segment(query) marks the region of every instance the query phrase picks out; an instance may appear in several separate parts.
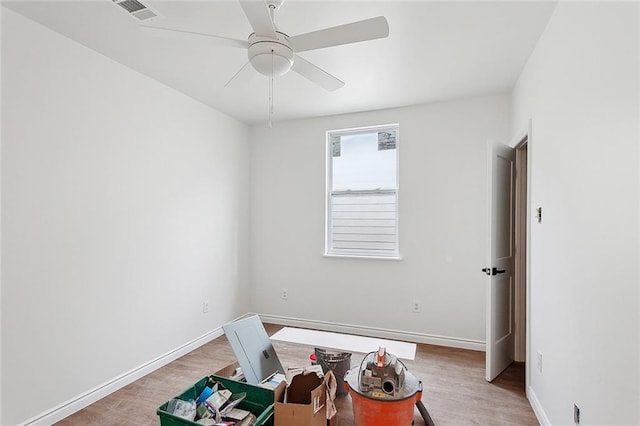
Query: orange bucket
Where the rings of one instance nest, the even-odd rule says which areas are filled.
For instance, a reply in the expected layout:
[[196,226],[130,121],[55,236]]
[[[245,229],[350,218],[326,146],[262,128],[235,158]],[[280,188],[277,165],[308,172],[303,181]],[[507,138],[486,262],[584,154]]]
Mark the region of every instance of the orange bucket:
[[407,370],[405,365],[396,357],[386,353],[385,347],[381,347],[378,351],[369,353],[362,361],[359,368],[351,369],[344,378],[344,385],[351,397],[355,426],[412,426],[415,406],[421,400],[422,392],[422,382]]
[[371,398],[360,394],[357,390],[350,387],[349,382],[345,380],[344,384],[352,399],[352,403],[355,426],[408,426],[412,425],[416,403],[421,400],[422,392],[422,388],[420,383],[420,390],[404,399],[391,401]]

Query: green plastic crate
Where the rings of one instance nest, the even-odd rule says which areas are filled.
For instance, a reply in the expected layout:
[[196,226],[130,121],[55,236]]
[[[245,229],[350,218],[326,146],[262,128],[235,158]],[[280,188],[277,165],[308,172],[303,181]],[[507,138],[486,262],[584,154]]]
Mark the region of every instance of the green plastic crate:
[[[248,411],[254,414],[257,418],[255,426],[273,426],[274,400],[274,391],[266,388],[232,380],[214,375],[210,378],[221,383],[224,387],[234,393],[239,393],[246,392],[247,396],[238,406],[238,408]],[[201,426],[201,424],[171,414],[166,411],[168,406],[169,400],[157,409],[161,426],[181,426],[186,425]],[[196,400],[197,398],[204,389],[209,377],[205,377],[176,397],[183,400]]]

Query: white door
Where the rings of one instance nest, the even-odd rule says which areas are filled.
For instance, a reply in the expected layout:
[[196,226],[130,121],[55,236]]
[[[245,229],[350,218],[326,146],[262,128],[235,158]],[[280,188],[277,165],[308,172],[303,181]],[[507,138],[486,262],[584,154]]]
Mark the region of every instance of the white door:
[[514,361],[514,278],[515,172],[514,149],[504,145],[493,145],[490,163],[491,181],[489,203],[490,233],[490,262],[483,270],[486,274],[486,305],[486,380],[490,382]]

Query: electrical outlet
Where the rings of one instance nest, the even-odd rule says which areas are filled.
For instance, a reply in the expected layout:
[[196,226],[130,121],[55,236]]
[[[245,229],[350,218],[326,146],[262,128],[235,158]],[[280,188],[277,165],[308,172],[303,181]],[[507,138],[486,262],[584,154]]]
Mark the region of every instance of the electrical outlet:
[[286,288],[282,288],[281,291],[281,299],[286,300],[288,299],[288,290]]
[[414,300],[412,304],[412,312],[416,313],[420,313],[421,311],[421,301],[417,300]]
[[579,425],[580,423],[580,411],[579,407],[575,404],[574,405],[574,423],[575,425]]
[[541,352],[539,350],[537,353],[537,367],[539,372],[542,373],[543,369],[543,356]]
[[202,310],[203,308],[203,313],[205,314],[209,312],[209,301],[203,301]]

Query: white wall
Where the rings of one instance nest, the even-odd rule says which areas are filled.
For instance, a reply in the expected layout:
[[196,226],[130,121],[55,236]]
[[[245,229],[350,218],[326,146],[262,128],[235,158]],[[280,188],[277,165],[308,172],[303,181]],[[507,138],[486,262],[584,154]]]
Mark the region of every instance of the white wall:
[[[388,110],[278,123],[271,130],[261,126],[251,128],[251,173],[250,258],[252,291],[251,308],[256,312],[273,316],[339,323],[375,329],[389,329],[412,333],[414,339],[483,348],[485,336],[485,278],[480,271],[486,260],[487,225],[487,140],[492,139],[506,141],[508,135],[509,99],[504,95]],[[400,123],[400,239],[401,261],[324,257],[325,155],[325,130],[394,123]],[[422,301],[422,312],[418,314],[410,312],[413,299]],[[288,288],[288,301],[280,298],[281,287]],[[446,340],[432,339],[439,335]]]
[[[4,8],[2,18],[2,387],[3,405],[1,424],[11,425],[27,420],[192,341],[248,310],[247,289],[248,128],[243,124],[159,84]],[[211,301],[211,313],[202,313],[203,300]]]
[[640,358],[638,247],[638,180],[639,108],[638,3],[592,2],[586,3],[560,2],[513,92],[513,130],[521,129],[532,118],[531,171],[531,209],[542,206],[544,218],[541,224],[533,223],[531,235],[531,361],[539,350],[543,355],[543,371],[532,368],[529,391],[544,421],[559,425],[573,424],[573,403],[581,408],[581,424],[640,424],[639,406]]

